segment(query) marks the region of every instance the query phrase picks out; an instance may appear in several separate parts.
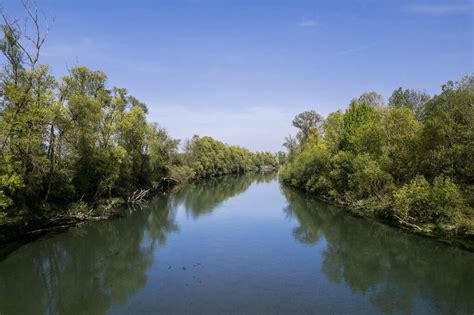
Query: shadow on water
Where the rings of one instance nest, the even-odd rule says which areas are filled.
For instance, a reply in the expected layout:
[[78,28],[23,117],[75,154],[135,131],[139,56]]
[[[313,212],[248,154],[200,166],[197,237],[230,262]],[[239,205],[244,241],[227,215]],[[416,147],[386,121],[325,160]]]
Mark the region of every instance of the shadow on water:
[[103,314],[113,305],[123,303],[130,295],[146,285],[147,279],[146,272],[153,263],[156,248],[165,244],[169,234],[180,232],[175,219],[177,205],[183,204],[188,212],[195,217],[211,212],[222,202],[245,191],[254,182],[268,182],[276,178],[274,174],[253,174],[237,176],[229,176],[193,184],[174,194],[159,196],[150,201],[146,208],[133,212],[125,218],[94,223],[82,227],[72,228],[64,233],[43,238],[20,248],[9,255],[4,261],[0,261],[0,314],[68,314],[75,312],[86,314]]
[[299,226],[293,230],[293,237],[303,244],[314,244],[324,240],[327,244],[323,254],[322,272],[329,281],[338,284],[345,284],[355,293],[365,294],[379,310],[388,313],[416,313],[416,307],[428,308],[430,313],[447,314],[471,314],[474,309],[474,256],[470,253],[454,248],[377,223],[369,223],[362,219],[349,216],[340,209],[322,202],[311,196],[282,185],[281,189],[289,204],[284,210],[288,215],[297,219]]

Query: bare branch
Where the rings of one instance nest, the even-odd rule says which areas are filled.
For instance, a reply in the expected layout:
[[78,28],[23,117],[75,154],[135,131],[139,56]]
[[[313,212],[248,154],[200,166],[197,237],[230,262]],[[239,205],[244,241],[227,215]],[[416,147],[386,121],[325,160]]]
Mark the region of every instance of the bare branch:
[[[40,25],[40,20],[38,16],[38,11],[35,6],[31,5],[28,0],[24,0],[22,3],[27,15],[23,29],[20,27],[18,19],[13,19],[12,21],[6,16],[0,7],[0,13],[3,20],[6,31],[19,38],[14,38],[14,43],[12,43],[25,58],[24,64],[29,65],[31,71],[35,71],[37,63],[39,61],[41,49],[47,37],[52,26],[49,23],[43,35]],[[30,77],[24,89],[24,94],[16,103],[14,112],[8,124],[10,124],[0,146],[2,152],[9,139],[13,124],[17,115],[25,104],[27,100],[27,96],[34,85],[33,77]],[[30,35],[28,31],[28,22],[33,22],[33,35]],[[5,54],[12,65],[17,61],[12,60]],[[18,62],[22,63],[23,61]]]
[[[32,5],[28,0],[23,0],[22,4],[27,14],[27,18],[25,18],[23,28],[20,27],[18,18],[11,21],[8,18],[2,11],[1,13],[5,26],[12,32],[16,30],[19,33],[20,37],[26,41],[24,44],[20,39],[16,44],[17,46],[27,58],[27,63],[33,71],[34,70],[39,60],[42,47],[46,40],[54,24],[55,18],[52,19],[52,23],[48,23],[47,18],[44,18],[46,24],[46,28],[43,33],[36,5]],[[30,34],[28,27],[28,23],[33,23],[33,34]]]

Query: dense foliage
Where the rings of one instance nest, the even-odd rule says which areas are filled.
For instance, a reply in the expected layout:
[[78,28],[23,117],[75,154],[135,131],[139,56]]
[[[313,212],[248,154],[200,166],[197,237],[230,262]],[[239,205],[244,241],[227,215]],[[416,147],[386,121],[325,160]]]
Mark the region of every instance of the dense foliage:
[[300,129],[296,138],[288,137],[284,145],[288,148],[289,162],[282,168],[280,176],[285,183],[307,190],[327,199],[350,206],[360,214],[385,217],[417,229],[453,229],[457,232],[473,231],[474,225],[473,195],[474,179],[474,77],[470,76],[458,82],[449,82],[443,86],[440,94],[431,98],[425,93],[413,90],[396,89],[390,98],[388,106],[384,105],[382,97],[373,92],[364,94],[358,99],[352,100],[347,110],[331,113],[324,121],[316,112],[308,112],[298,115],[293,122],[294,126]]
[[268,152],[251,152],[244,148],[236,146],[229,146],[208,136],[204,137],[195,136],[185,144],[185,152],[179,155],[177,159],[178,161],[177,166],[173,168],[169,179],[180,182],[188,178],[203,178],[219,176],[227,174],[239,174],[248,171],[262,170],[266,168],[276,168],[279,164],[278,156]]
[[[40,50],[45,38],[38,31],[32,36],[22,32],[17,21],[9,22],[4,16],[3,36],[0,47],[3,54],[0,84],[0,223],[33,221],[69,211],[85,212],[97,207],[99,201],[127,195],[139,189],[157,189],[194,179],[278,166],[277,156],[267,153],[252,153],[241,147],[226,145],[209,137],[200,138],[196,136],[187,144],[184,153],[178,153],[179,141],[171,138],[164,129],[155,124],[147,122],[147,106],[127,93],[126,89],[108,86],[106,74],[80,66],[70,69],[69,74],[59,79],[52,76],[48,67],[39,63]],[[34,11],[29,11],[34,26],[39,26],[38,18]]]

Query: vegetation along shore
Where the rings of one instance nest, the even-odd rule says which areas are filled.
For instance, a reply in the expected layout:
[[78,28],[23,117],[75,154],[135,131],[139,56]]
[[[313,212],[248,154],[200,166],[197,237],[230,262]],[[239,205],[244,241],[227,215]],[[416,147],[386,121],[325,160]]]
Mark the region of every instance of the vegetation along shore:
[[41,50],[48,32],[41,33],[40,22],[37,13],[30,11],[30,24],[38,26],[33,34],[24,33],[17,21],[4,16],[1,50],[4,55],[0,83],[0,244],[35,231],[39,232],[92,220],[98,220],[117,215],[117,209],[123,204],[140,202],[148,192],[159,191],[174,185],[197,179],[278,167],[277,155],[266,152],[253,152],[241,147],[227,145],[210,137],[195,136],[183,145],[184,149],[179,151],[180,141],[170,137],[166,130],[153,123],[147,122],[147,106],[136,98],[128,94],[126,89],[107,85],[106,73],[79,66],[71,68],[68,75],[55,79],[47,65],[40,64]]
[[468,76],[457,82],[448,82],[443,86],[440,94],[432,97],[421,91],[400,88],[394,91],[386,106],[381,95],[374,92],[365,93],[358,98],[352,100],[346,110],[333,112],[324,119],[314,111],[303,112],[294,118],[293,123],[299,130],[296,138],[289,136],[284,143],[289,152],[288,161],[281,170],[280,177],[285,184],[302,189],[317,195],[323,199],[345,206],[349,212],[364,217],[377,218],[415,232],[455,242],[473,250],[474,233],[474,76]]
[[293,126],[299,129],[296,137],[289,136],[284,144],[289,153],[251,152],[243,147],[227,145],[210,137],[194,136],[183,143],[171,137],[165,129],[147,120],[147,106],[122,88],[108,85],[106,73],[78,65],[68,70],[68,74],[60,78],[53,76],[48,66],[40,62],[41,50],[50,29],[43,29],[36,11],[26,6],[32,33],[20,26],[18,21],[3,15],[1,50],[3,55],[0,82],[0,244],[24,236],[93,220],[100,220],[116,216],[122,206],[139,205],[151,193],[198,179],[263,170],[276,169],[283,164],[279,177],[284,184],[305,190],[331,202],[346,206],[352,214],[383,220],[415,232],[457,242],[468,248],[473,248],[474,230],[474,76],[466,76],[459,81],[446,83],[439,94],[432,97],[421,91],[400,88],[394,91],[387,104],[379,93],[369,92],[351,101],[348,108],[331,113],[325,119],[315,111],[305,111],[294,118]]

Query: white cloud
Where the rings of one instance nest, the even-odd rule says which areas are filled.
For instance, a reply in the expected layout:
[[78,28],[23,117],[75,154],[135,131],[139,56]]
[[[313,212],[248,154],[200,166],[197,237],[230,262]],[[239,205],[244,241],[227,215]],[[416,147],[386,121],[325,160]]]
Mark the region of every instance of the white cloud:
[[202,136],[210,136],[231,145],[237,145],[245,147],[251,150],[258,151],[262,150],[275,152],[283,149],[282,144],[286,135],[296,132],[291,125],[291,121],[298,112],[297,109],[290,111],[285,109],[272,107],[262,106],[243,108],[232,110],[205,108],[207,109],[195,109],[182,106],[162,106],[149,104],[149,121],[157,122],[163,127],[167,129],[172,137],[182,139],[190,138],[195,134]]
[[451,15],[468,14],[472,13],[474,5],[470,4],[414,4],[406,7],[406,11],[413,13],[425,15],[436,15],[434,16]]
[[335,54],[337,55],[348,55],[363,51],[369,48],[369,46],[367,45],[363,46],[361,46],[347,49],[343,50],[340,51]]
[[78,56],[86,54],[92,54],[96,55],[98,49],[97,48],[98,45],[89,37],[84,37],[75,42],[64,43],[64,42],[45,46],[44,50],[42,52],[43,56],[50,57],[65,57]]
[[142,59],[138,60],[125,57],[119,57],[110,51],[120,49],[109,45],[103,41],[99,41],[86,36],[74,41],[67,41],[54,43],[46,46],[42,52],[42,56],[50,62],[65,62],[68,67],[75,64],[100,66],[102,71],[104,68],[111,67],[125,69],[133,73],[148,75],[161,75],[173,72],[172,68],[166,65],[159,63],[153,60]]
[[312,19],[307,19],[305,18],[297,24],[301,27],[315,27],[319,25],[319,24],[316,20]]
[[161,75],[170,73],[172,70],[171,68],[166,66],[157,64],[154,64],[151,62],[147,63],[145,64],[147,65],[139,65],[130,67],[131,71],[138,72],[143,74],[152,75]]

